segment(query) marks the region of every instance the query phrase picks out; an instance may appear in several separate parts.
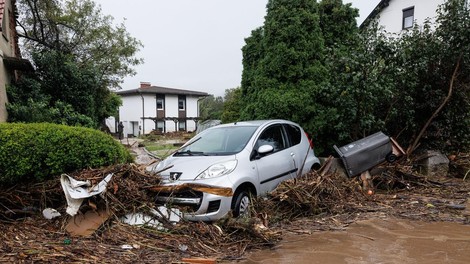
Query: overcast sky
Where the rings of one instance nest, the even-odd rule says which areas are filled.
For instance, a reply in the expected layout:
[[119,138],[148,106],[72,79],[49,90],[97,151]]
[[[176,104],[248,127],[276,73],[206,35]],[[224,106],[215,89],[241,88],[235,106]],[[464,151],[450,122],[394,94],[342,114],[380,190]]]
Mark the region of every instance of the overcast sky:
[[[131,89],[138,88],[141,82],[149,82],[153,85],[206,92],[218,96],[223,96],[226,89],[234,88],[240,86],[242,67],[242,56],[241,49],[245,44],[244,39],[250,36],[251,31],[263,25],[268,0],[139,0],[95,0],[102,8],[103,14],[113,16],[116,23],[124,22],[129,33],[142,42],[144,46],[137,56],[144,59],[144,63],[135,68],[137,75],[124,78],[123,89]],[[352,2],[353,6],[360,9],[359,24],[377,4],[380,0],[343,0],[343,2]]]

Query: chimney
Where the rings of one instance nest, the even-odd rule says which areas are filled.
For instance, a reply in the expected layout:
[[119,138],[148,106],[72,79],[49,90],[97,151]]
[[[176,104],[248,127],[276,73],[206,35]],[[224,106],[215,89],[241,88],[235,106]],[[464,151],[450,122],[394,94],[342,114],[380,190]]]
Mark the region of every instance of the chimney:
[[146,88],[151,87],[151,83],[149,82],[140,82],[140,88]]

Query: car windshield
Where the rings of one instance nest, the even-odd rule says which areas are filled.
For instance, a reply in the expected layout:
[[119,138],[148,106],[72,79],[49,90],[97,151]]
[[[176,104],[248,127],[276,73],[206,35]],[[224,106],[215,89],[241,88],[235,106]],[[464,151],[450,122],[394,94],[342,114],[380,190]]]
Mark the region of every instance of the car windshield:
[[198,135],[186,146],[177,151],[174,155],[183,156],[206,155],[231,155],[240,152],[246,145],[257,128],[256,126],[233,126],[229,127],[218,127],[207,130]]

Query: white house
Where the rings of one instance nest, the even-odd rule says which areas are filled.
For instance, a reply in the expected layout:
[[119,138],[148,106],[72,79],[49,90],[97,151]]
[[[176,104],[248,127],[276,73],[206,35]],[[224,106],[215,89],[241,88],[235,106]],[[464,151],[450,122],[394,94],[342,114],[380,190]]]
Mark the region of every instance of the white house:
[[158,130],[164,133],[178,131],[192,131],[196,130],[199,116],[199,100],[209,95],[204,92],[185,90],[165,87],[153,86],[149,83],[142,82],[139,88],[130,90],[125,90],[116,92],[122,99],[123,104],[119,109],[119,120],[124,124],[124,135],[131,135],[138,136],[141,134],[147,134],[154,130]]
[[414,27],[416,24],[420,26],[428,19],[433,22],[437,14],[438,6],[446,2],[444,0],[381,0],[361,25],[361,27],[367,26],[372,20],[377,19],[379,26],[383,26],[384,30],[390,33],[399,33],[403,31]]

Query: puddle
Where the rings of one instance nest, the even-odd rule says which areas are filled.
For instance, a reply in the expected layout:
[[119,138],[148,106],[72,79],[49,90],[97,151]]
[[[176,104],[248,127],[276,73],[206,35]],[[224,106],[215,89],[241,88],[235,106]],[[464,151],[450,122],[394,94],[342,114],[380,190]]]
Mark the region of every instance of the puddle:
[[470,226],[458,223],[442,222],[429,223],[390,219],[376,219],[372,220],[361,221],[351,225],[346,231],[338,231],[320,232],[305,236],[287,235],[280,246],[273,250],[258,251],[248,255],[246,260],[239,262],[247,264],[262,263],[278,264],[293,263],[301,264],[306,263],[346,263],[350,264],[383,263],[470,263]]

